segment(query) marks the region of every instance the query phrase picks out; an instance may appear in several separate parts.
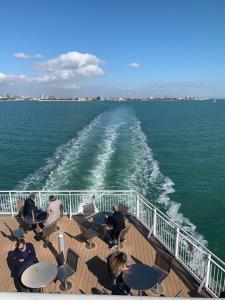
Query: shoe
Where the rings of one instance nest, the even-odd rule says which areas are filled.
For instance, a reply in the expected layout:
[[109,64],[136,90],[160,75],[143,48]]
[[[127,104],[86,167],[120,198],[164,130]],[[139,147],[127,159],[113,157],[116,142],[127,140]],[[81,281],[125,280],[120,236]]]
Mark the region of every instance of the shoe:
[[116,245],[118,244],[112,243],[114,242],[109,242],[109,248],[112,249],[118,246]]

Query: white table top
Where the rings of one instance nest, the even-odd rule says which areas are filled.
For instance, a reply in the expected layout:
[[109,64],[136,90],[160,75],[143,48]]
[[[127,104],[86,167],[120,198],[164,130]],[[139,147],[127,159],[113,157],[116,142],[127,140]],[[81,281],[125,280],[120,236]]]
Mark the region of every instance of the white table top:
[[52,263],[48,262],[41,262],[32,265],[26,269],[23,273],[21,277],[21,281],[23,285],[29,288],[42,288],[48,285],[49,284],[56,278],[57,274],[57,266]]

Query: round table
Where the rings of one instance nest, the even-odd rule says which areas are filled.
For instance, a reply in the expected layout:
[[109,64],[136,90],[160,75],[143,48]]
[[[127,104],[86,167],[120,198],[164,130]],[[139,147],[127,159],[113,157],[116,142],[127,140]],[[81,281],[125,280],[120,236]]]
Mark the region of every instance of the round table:
[[21,277],[21,281],[23,285],[29,288],[42,288],[53,282],[57,275],[57,266],[52,263],[46,262],[41,262],[32,265],[26,269],[23,273]]
[[105,220],[105,215],[108,215],[109,217],[113,215],[113,213],[109,211],[103,211],[96,213],[93,217],[92,215],[93,223],[100,225],[107,225],[106,218]]
[[98,232],[99,236],[103,236],[103,238],[105,238],[107,229],[107,224],[106,220],[105,215],[112,216],[113,214],[112,212],[108,211],[101,211],[92,216],[89,220],[93,223],[93,228]]
[[143,264],[141,264],[137,263],[130,266],[128,270],[123,271],[122,277],[124,282],[129,288],[137,290],[140,292],[153,288],[158,282],[159,278],[157,272],[150,266]]

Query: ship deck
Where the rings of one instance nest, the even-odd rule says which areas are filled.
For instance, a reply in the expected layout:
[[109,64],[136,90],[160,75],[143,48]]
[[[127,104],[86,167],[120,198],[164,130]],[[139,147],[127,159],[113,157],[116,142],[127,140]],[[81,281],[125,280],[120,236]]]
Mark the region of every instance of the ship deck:
[[[68,279],[72,284],[72,289],[66,293],[83,294],[98,294],[103,288],[109,290],[111,286],[111,281],[109,277],[106,261],[106,258],[111,251],[106,243],[98,237],[93,238],[96,247],[90,250],[86,249],[85,244],[80,238],[80,229],[75,219],[71,219],[64,217],[59,221],[58,225],[64,232],[65,254],[68,248],[74,249],[79,256],[77,272]],[[1,247],[0,256],[0,267],[1,271],[0,284],[0,291],[11,292],[16,291],[12,274],[12,252],[15,246],[15,242],[11,239],[9,231],[4,223],[8,224],[10,228],[15,229],[19,227],[19,223],[17,218],[9,216],[0,216],[0,243]],[[127,235],[122,251],[128,253],[137,261],[150,265],[154,265],[155,258],[157,249],[160,245],[152,238],[148,239],[145,231],[137,221],[131,221],[131,228]],[[169,276],[162,282],[163,290],[163,295],[169,297],[173,297],[179,293],[181,297],[188,297],[197,296],[197,285],[193,279],[178,263],[173,264]],[[46,261],[57,264],[58,248],[57,233],[51,235],[50,239],[52,246],[44,249],[42,240],[38,241],[34,239],[35,233],[32,231],[28,231],[25,236],[26,241],[33,243],[39,262]],[[44,292],[56,293],[60,293],[59,285],[60,285],[59,279],[44,288]],[[145,293],[150,296],[160,296],[148,289]],[[137,291],[132,290],[132,295],[137,295]]]

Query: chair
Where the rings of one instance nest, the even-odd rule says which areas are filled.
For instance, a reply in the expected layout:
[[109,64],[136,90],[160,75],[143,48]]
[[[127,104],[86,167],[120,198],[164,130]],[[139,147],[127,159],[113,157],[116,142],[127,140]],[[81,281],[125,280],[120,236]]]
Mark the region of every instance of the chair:
[[128,207],[127,207],[124,205],[120,203],[119,202],[118,208],[120,213],[121,212],[125,218],[126,216],[127,218],[128,212]]
[[8,224],[4,223],[6,227],[7,227],[10,232],[10,233],[14,240],[18,240],[18,239],[23,237],[25,233],[24,229],[21,227],[17,229],[13,230],[10,228]]
[[79,255],[74,251],[70,248],[69,247],[67,254],[67,256],[66,263],[63,264],[58,267],[58,269],[57,278],[61,281],[60,290],[63,291],[67,291],[71,289],[72,285],[71,283],[67,281],[67,278],[72,275],[76,272]]
[[120,231],[117,242],[118,244],[118,249],[122,249],[123,247],[123,243],[125,240],[125,236],[128,232],[130,228],[130,225],[128,225],[128,226],[124,228],[124,229]]
[[159,279],[157,284],[156,287],[152,288],[152,290],[153,292],[161,294],[163,291],[163,289],[160,283],[169,275],[173,259],[173,258],[170,254],[165,252],[162,250],[158,249],[157,252],[155,261],[155,265],[153,267],[157,273]]
[[87,243],[85,247],[88,249],[91,249],[95,247],[95,245],[96,244],[92,243],[92,237],[93,239],[96,235],[97,237],[97,232],[95,231],[91,228],[87,228],[83,226],[83,222],[81,226],[81,224],[78,224],[85,241]]
[[85,218],[87,218],[95,214],[95,205],[91,203],[89,204],[87,204],[83,205],[83,213]]
[[60,219],[63,218],[64,208],[64,206],[61,202],[60,207]]
[[24,215],[23,217],[23,213],[24,201],[22,199],[18,199],[17,201],[16,199],[16,209],[18,216],[19,217],[23,219]]
[[51,224],[46,227],[44,227],[42,233],[42,237],[44,241],[44,248],[46,248],[50,245],[49,238],[50,235],[58,230],[57,223],[58,222],[55,222]]
[[108,270],[110,276],[113,282],[113,285],[117,284],[116,283],[116,279],[118,276],[119,275],[114,273],[116,272],[114,271],[112,266],[112,262],[114,258],[115,257],[121,253],[117,250],[112,253],[107,256],[109,257],[106,257]]

